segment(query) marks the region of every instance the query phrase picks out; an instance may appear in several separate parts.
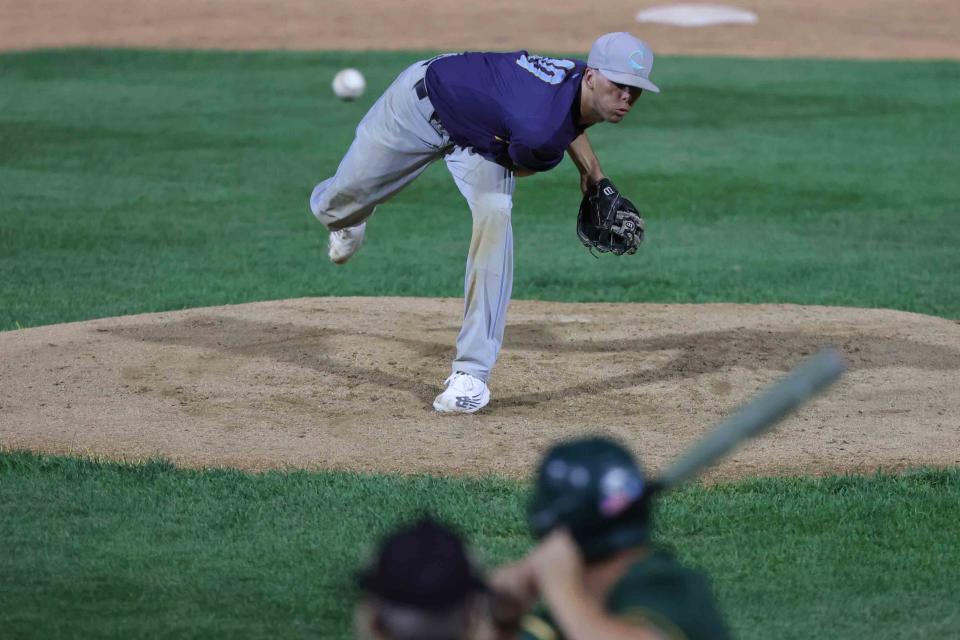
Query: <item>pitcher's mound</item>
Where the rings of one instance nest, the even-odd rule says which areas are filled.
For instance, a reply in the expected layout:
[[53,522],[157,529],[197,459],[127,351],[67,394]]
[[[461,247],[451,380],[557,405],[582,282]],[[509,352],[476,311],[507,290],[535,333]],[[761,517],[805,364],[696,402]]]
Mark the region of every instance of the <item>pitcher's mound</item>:
[[822,345],[836,345],[850,360],[850,372],[825,395],[722,464],[712,475],[726,478],[757,474],[805,473],[960,464],[960,325],[948,320],[897,311],[779,305],[697,305],[512,303],[504,350],[491,381],[492,403],[473,416],[440,416],[430,405],[447,374],[463,305],[459,299],[369,298],[314,298],[125,317],[0,333],[0,447],[134,459],[160,455],[186,466],[232,466],[250,469],[302,467],[455,474],[528,474],[541,451],[555,440],[598,430],[625,440],[653,470],[662,467],[743,401]]

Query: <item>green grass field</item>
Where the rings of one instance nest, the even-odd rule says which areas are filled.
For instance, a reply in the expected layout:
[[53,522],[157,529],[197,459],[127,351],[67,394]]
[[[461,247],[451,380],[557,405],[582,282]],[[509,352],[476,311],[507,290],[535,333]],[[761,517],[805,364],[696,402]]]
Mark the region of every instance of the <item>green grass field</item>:
[[[307,200],[314,184],[334,171],[361,115],[399,70],[424,54],[181,53],[79,50],[0,55],[0,272],[0,329],[195,306],[317,295],[462,295],[462,272],[470,231],[470,216],[445,168],[437,165],[375,217],[367,244],[348,269],[337,269],[324,258],[325,232],[309,213]],[[960,174],[960,65],[953,63],[767,61],[668,58],[657,64],[664,94],[644,96],[625,123],[595,127],[590,133],[604,167],[621,189],[640,204],[649,222],[648,243],[636,258],[593,260],[574,237],[579,182],[573,164],[519,182],[515,211],[517,298],[669,302],[744,301],[889,307],[960,318],[960,182],[948,176]],[[339,103],[328,88],[334,71],[351,63],[366,71],[371,90],[357,103]]]
[[[379,537],[393,525],[429,509],[467,532],[485,566],[518,557],[530,544],[523,520],[524,488],[508,481],[356,476],[342,473],[268,473],[256,476],[233,471],[182,471],[160,463],[131,466],[20,454],[0,455],[0,536],[6,551],[0,555],[0,625],[6,637],[252,637],[321,638],[348,637],[353,575]],[[850,478],[757,480],[713,488],[691,487],[666,497],[657,515],[660,534],[684,559],[707,570],[738,638],[947,638],[960,630],[955,580],[960,564],[960,469]]]
[[[460,295],[470,218],[443,166],[433,168],[374,218],[365,247],[346,269],[333,268],[324,257],[325,234],[306,209],[311,186],[333,171],[366,107],[404,65],[427,54],[190,53],[76,50],[0,54],[0,330],[131,313],[314,295]],[[657,61],[662,96],[644,96],[627,122],[590,131],[608,175],[646,211],[650,241],[635,258],[593,260],[574,238],[573,219],[579,195],[573,165],[521,182],[515,199],[516,297],[557,300],[786,302],[895,308],[960,318],[960,181],[960,63],[860,62],[666,58]],[[503,480],[375,477],[328,473],[248,474],[176,470],[162,463],[124,466],[0,451],[0,637],[348,637],[351,572],[379,534],[426,507],[459,525],[488,565],[520,555],[530,544],[522,522],[523,487]],[[954,584],[960,572],[960,469],[857,478],[754,480],[708,488],[693,486],[666,499],[658,513],[660,534],[687,560],[708,570],[738,638],[907,638],[960,636],[960,610]],[[357,103],[338,103],[328,89],[334,71],[354,65],[366,72],[371,91]]]

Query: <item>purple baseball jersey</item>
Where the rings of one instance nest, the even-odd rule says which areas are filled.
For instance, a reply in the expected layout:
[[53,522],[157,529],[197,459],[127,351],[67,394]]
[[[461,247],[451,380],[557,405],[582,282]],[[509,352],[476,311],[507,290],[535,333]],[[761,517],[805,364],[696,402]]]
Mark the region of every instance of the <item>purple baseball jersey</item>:
[[427,92],[439,119],[453,142],[462,147],[472,147],[481,155],[506,167],[546,171],[560,163],[568,145],[585,130],[579,123],[580,82],[586,62],[530,55],[526,50],[508,53],[489,53],[469,52],[441,57],[431,62],[425,76]]

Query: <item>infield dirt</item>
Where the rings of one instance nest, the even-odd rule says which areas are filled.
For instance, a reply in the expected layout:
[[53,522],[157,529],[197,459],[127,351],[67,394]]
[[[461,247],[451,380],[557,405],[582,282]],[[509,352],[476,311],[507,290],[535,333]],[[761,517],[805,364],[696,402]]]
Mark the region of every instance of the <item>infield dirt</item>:
[[492,384],[493,400],[484,412],[470,416],[438,416],[430,404],[448,370],[462,305],[457,299],[366,298],[311,298],[97,320],[0,333],[0,409],[4,417],[0,433],[4,446],[135,459],[160,455],[186,466],[233,466],[251,469],[298,467],[455,474],[525,474],[550,441],[598,429],[630,442],[653,468],[659,468],[743,401],[822,345],[833,344],[847,355],[852,369],[834,389],[715,470],[714,477],[895,469],[920,464],[960,464],[960,323],[899,311],[780,305],[676,305],[513,302],[505,347]]
[[[555,439],[598,429],[625,439],[656,470],[742,401],[822,344],[837,345],[850,358],[851,372],[836,388],[713,472],[715,478],[960,464],[960,323],[897,311],[770,305],[563,304],[517,301],[512,305],[503,355],[492,379],[493,403],[475,416],[437,416],[429,404],[447,373],[461,310],[461,301],[406,298],[326,298],[271,302],[99,320],[0,333],[0,447],[134,459],[160,455],[187,466],[234,466],[249,469],[304,467],[455,474],[527,474],[541,449]],[[759,13],[760,24],[689,29],[635,25],[632,15],[653,3],[606,2],[602,10],[538,0],[518,5],[502,1],[457,5],[438,0],[334,2],[236,0],[211,2],[120,0],[0,2],[0,49],[20,49],[71,45],[251,49],[528,49],[546,51],[586,51],[597,33],[628,29],[646,38],[658,53],[771,57],[960,58],[960,4],[944,0],[914,2],[748,0],[736,5]]]
[[71,45],[180,48],[347,50],[505,50],[522,48],[544,52],[586,52],[595,38],[604,32],[626,30],[645,38],[657,54],[730,55],[758,57],[960,58],[960,4],[953,0],[841,0],[740,0],[728,3],[757,13],[759,24],[691,28],[635,23],[634,16],[643,8],[672,3],[659,0],[604,0],[598,3],[531,0],[520,3],[510,0],[458,3],[441,0],[355,0],[351,2],[304,0],[91,0],[85,3],[66,0],[0,1],[0,48],[17,49]]

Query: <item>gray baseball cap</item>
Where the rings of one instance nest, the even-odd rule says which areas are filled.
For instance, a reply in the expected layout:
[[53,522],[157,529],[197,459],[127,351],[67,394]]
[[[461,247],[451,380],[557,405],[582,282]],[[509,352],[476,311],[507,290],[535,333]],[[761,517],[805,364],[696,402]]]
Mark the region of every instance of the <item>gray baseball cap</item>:
[[594,42],[587,61],[587,65],[598,70],[610,81],[635,87],[656,93],[661,91],[649,78],[654,60],[654,54],[646,43],[626,32],[614,32],[603,35]]

